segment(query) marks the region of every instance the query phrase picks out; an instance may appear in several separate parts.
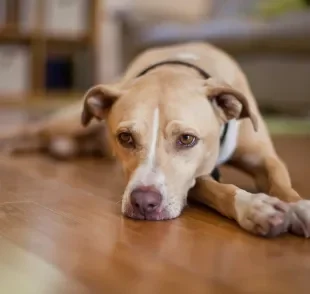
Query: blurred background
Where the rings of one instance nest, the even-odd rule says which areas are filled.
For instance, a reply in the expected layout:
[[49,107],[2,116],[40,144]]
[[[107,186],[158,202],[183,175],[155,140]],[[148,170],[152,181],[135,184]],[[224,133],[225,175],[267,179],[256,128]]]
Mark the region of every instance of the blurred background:
[[154,1],[142,0],[0,0],[0,106],[7,111],[8,107],[51,105],[58,106],[80,98],[86,89],[96,83],[109,83],[117,79],[128,64],[137,54],[146,48],[191,41],[208,41],[222,48],[238,60],[248,77],[261,109],[265,114],[281,117],[296,117],[308,120],[310,112],[310,0],[158,0]]

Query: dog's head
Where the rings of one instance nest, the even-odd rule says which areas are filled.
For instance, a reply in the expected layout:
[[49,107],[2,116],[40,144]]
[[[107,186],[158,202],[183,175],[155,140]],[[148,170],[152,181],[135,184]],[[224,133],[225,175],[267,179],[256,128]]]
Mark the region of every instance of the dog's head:
[[111,86],[99,85],[92,88],[85,94],[82,122],[85,126],[94,118],[106,121],[110,136],[110,140],[114,150],[123,167],[128,182],[122,200],[122,210],[125,215],[138,219],[158,220],[175,218],[180,214],[186,203],[187,194],[190,188],[195,185],[195,179],[200,176],[209,174],[214,168],[218,156],[221,127],[224,121],[250,116],[255,126],[256,122],[250,111],[247,101],[243,95],[230,87],[211,78],[205,81],[192,75],[167,69],[166,71],[155,71],[139,78],[129,85],[123,86]]

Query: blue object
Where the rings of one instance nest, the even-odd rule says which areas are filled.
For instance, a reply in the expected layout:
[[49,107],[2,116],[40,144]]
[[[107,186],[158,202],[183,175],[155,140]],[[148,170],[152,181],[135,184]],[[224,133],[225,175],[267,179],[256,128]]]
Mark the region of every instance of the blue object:
[[45,85],[47,90],[65,90],[72,89],[73,85],[73,66],[71,58],[66,56],[51,56],[47,58],[46,64],[45,75],[46,79]]

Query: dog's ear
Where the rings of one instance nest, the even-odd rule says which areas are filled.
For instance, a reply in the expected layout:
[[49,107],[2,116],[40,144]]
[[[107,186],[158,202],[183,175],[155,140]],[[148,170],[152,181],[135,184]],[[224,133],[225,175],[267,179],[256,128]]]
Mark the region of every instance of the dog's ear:
[[89,89],[84,96],[84,103],[81,118],[81,122],[83,126],[87,126],[91,121],[94,117],[98,120],[103,120],[107,115],[114,102],[120,97],[121,93],[122,92],[113,86],[98,85]]
[[237,119],[248,118],[251,120],[254,130],[257,131],[258,127],[257,118],[252,112],[248,101],[246,97],[240,92],[223,82],[213,78],[209,78],[206,82],[207,96],[219,112],[221,118],[225,121],[233,119]]

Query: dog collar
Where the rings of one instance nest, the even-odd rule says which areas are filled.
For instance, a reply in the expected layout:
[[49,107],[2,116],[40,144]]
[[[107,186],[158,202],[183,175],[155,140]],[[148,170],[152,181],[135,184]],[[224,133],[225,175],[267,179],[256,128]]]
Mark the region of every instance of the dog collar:
[[222,146],[224,142],[228,131],[229,124],[228,122],[224,124],[221,134],[220,139],[220,146]]
[[167,61],[162,61],[151,65],[138,74],[137,77],[143,76],[144,75],[148,72],[160,66],[167,65],[180,65],[192,68],[196,70],[203,78],[208,79],[210,78],[210,75],[202,69],[194,64],[179,60],[165,60]]
[[[166,60],[153,64],[146,68],[137,75],[137,77],[140,77],[144,75],[150,71],[158,67],[165,65],[179,65],[188,67],[194,69],[205,79],[209,79],[211,76],[205,71],[199,67],[195,65],[194,64],[179,60]],[[225,138],[228,131],[229,123],[225,123],[225,124],[222,130],[220,138],[220,146],[222,146],[225,141]],[[220,181],[220,173],[218,167],[215,167],[211,174],[214,180],[219,181]]]

